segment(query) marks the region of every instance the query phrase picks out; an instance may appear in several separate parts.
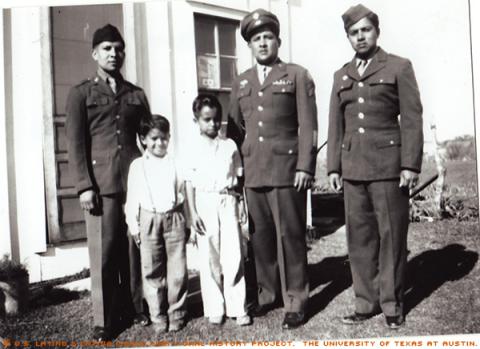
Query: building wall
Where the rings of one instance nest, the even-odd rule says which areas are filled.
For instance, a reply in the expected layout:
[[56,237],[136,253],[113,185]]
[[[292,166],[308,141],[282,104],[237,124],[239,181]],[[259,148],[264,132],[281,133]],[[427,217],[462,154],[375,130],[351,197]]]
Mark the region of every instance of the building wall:
[[[3,41],[2,50],[5,69],[0,76],[3,91],[0,106],[4,111],[0,120],[0,167],[6,175],[0,178],[0,228],[7,234],[0,234],[0,253],[6,253],[28,265],[31,282],[53,278],[75,273],[88,266],[88,253],[85,241],[47,247],[47,221],[46,200],[56,200],[53,195],[47,193],[45,183],[52,183],[49,172],[53,174],[51,150],[52,94],[50,24],[48,7],[26,7],[5,10],[2,17]],[[183,141],[197,135],[191,112],[191,103],[197,93],[196,64],[193,14],[199,13],[239,20],[254,7],[264,7],[276,12],[288,29],[289,15],[287,1],[270,0],[262,1],[184,1],[161,0],[142,3],[123,3],[125,37],[127,54],[125,65],[125,77],[144,88],[149,98],[153,112],[163,114],[171,120],[173,128],[172,147],[180,158],[188,162],[188,142]],[[252,58],[247,45],[238,34],[238,70],[243,71],[252,65]],[[288,35],[281,48],[282,57],[289,59],[290,51]]]

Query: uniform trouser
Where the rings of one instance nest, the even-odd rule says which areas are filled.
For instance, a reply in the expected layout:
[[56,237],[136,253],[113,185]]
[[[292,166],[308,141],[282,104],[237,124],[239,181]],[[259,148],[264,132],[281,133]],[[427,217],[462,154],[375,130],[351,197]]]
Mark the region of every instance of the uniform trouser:
[[199,234],[197,239],[200,263],[200,277],[202,298],[205,317],[214,317],[226,315],[230,317],[238,317],[246,314],[246,286],[245,282],[240,230],[237,198],[231,195],[215,193],[195,191],[195,199],[197,212],[204,224],[206,231],[204,235]]
[[397,316],[403,314],[405,272],[407,259],[407,237],[409,218],[409,201],[408,190],[404,188],[399,188],[399,180],[373,181],[352,181],[344,180],[344,186],[346,225],[348,246],[355,299],[356,313],[374,313],[381,309],[386,316]]
[[123,193],[118,195],[98,196],[98,208],[85,214],[88,247],[90,263],[91,285],[91,291],[93,308],[94,326],[106,327],[111,328],[116,325],[122,312],[127,316],[132,310],[129,282],[128,247],[127,228],[122,207],[124,199]]
[[130,234],[127,234],[129,242],[129,251],[130,287],[131,291],[134,310],[136,314],[144,314],[143,294],[142,279],[141,269],[140,250]]
[[254,255],[258,288],[258,302],[261,306],[275,303],[279,299],[280,290],[283,300],[285,312],[295,312],[304,311],[307,303],[309,288],[307,272],[306,231],[306,191],[298,192],[292,187],[264,187],[262,188],[247,188],[246,192],[252,232],[252,243]]
[[143,290],[149,309],[152,323],[172,323],[185,320],[186,312],[187,284],[188,278],[186,263],[186,241],[185,220],[181,212],[156,213],[141,209],[139,217],[140,227],[140,253],[142,270]]

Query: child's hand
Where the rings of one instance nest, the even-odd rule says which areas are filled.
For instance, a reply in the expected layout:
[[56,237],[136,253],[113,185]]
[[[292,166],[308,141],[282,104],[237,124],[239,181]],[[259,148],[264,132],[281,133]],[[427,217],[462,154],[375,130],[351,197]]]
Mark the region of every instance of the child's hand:
[[196,247],[197,246],[197,234],[195,230],[196,229],[192,229],[188,239],[187,243],[191,244]]
[[247,213],[245,202],[244,200],[240,200],[238,206],[238,219],[240,224],[243,225],[247,223],[248,214]]
[[132,237],[134,241],[138,248],[140,248],[141,241],[140,239],[140,235],[139,233],[137,234],[131,234]]
[[206,231],[205,226],[201,218],[196,213],[192,218],[192,225],[195,231],[199,233],[200,235],[204,235]]

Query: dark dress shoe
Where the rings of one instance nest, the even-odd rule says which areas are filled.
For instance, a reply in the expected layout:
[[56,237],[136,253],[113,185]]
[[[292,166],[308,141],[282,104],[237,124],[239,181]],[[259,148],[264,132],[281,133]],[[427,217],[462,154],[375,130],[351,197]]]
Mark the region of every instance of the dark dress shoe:
[[379,313],[364,313],[366,314],[359,313],[355,313],[350,315],[349,315],[342,318],[341,320],[343,324],[352,325],[358,324],[363,322],[373,317]]
[[133,321],[134,324],[139,325],[144,327],[149,325],[150,324],[150,320],[149,319],[146,315],[142,313],[139,313],[135,315]]
[[398,316],[386,316],[386,323],[388,328],[391,329],[395,330],[403,326],[405,322],[405,320],[404,316],[400,315]]
[[257,305],[249,311],[249,314],[253,317],[262,317],[266,315],[269,311],[273,309],[274,308],[270,305]]
[[284,329],[292,329],[297,328],[303,324],[305,320],[305,314],[302,312],[287,312],[285,315],[282,325],[283,330]]
[[108,341],[112,340],[112,335],[109,329],[103,327],[97,326],[96,325],[93,329],[93,336],[92,334],[93,340],[101,342]]

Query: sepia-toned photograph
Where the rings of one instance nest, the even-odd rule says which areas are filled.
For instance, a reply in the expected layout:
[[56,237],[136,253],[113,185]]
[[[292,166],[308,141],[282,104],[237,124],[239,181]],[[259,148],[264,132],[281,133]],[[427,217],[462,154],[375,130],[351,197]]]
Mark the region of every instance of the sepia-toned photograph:
[[[3,6],[0,20],[3,68],[0,78],[0,348],[142,347],[187,346],[281,346],[394,347],[371,338],[402,338],[401,346],[476,347],[480,345],[480,236],[475,106],[480,56],[480,6],[471,0],[211,0],[91,1],[82,4],[58,0]],[[427,341],[444,335],[440,342]]]

